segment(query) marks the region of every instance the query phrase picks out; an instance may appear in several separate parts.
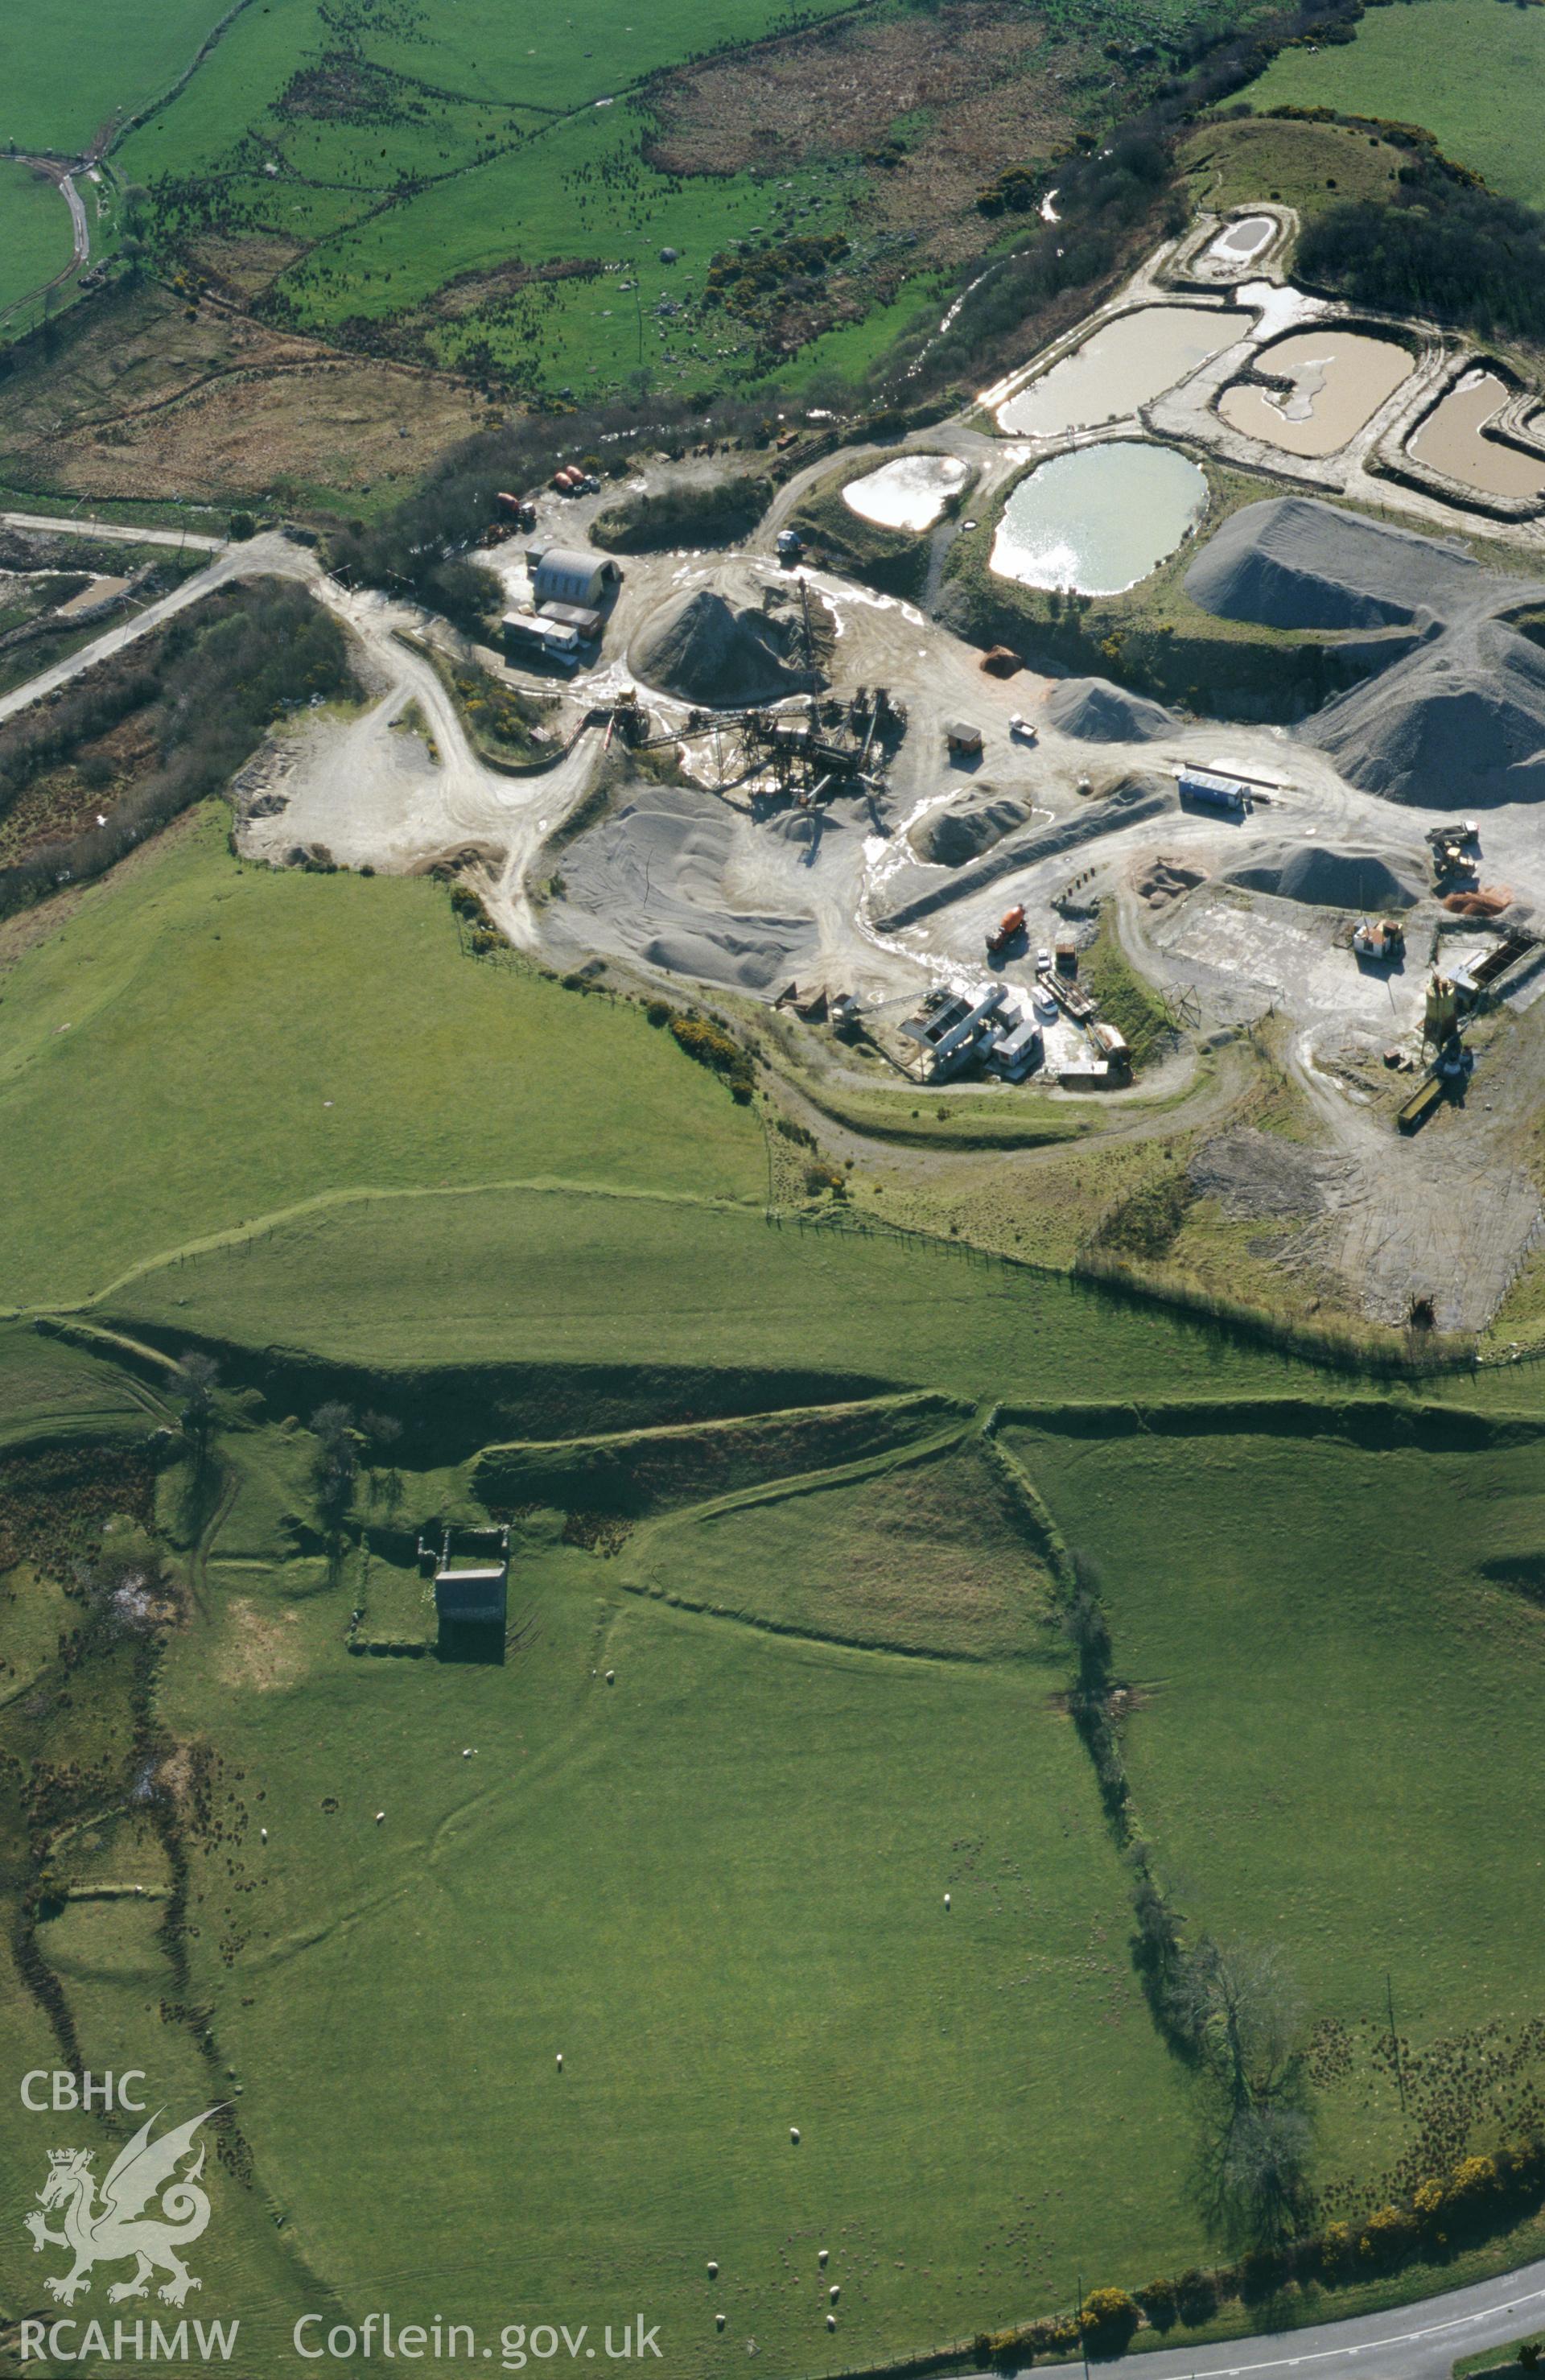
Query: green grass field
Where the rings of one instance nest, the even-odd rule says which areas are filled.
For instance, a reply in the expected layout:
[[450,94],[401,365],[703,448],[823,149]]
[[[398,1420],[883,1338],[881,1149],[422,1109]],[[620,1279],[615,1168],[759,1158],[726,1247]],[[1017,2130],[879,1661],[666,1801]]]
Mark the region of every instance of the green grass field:
[[1196,206],[1223,213],[1273,197],[1295,207],[1306,218],[1346,201],[1384,200],[1396,177],[1404,153],[1378,136],[1331,124],[1259,117],[1211,123],[1184,142],[1180,163]]
[[85,148],[111,120],[127,118],[166,91],[192,62],[195,54],[226,10],[228,0],[144,0],[137,6],[116,0],[89,42],[81,42],[79,18],[68,0],[39,0],[29,11],[27,40],[7,61],[6,135],[19,147],[69,155]]
[[[347,1658],[339,1643],[337,1595],[295,1600],[249,1572],[175,1649],[160,1703],[167,1725],[219,1742],[229,1831],[196,1856],[192,1977],[242,2092],[239,2120],[296,2254],[352,2307],[499,2321],[660,2319],[670,2371],[726,2369],[752,2337],[780,2369],[822,2371],[969,2330],[982,2303],[1060,2302],[1076,2260],[1149,2262],[1197,2239],[1166,2145],[1182,2118],[1181,2081],[1151,2034],[1124,1955],[1120,1875],[1071,1726],[1050,1699],[1063,1671],[1045,1631],[1022,1622],[1016,1661],[996,1664],[898,1658],[640,1601],[594,1556],[527,1541],[512,1585],[521,1645],[503,1670]],[[885,1518],[851,1510],[843,1535],[853,1556],[894,1556]],[[842,2290],[836,2338],[824,2327],[831,2282]]]
[[[771,1372],[940,1389],[962,1396],[1097,1395],[1117,1377],[1134,1393],[1279,1394],[1317,1382],[1312,1367],[1190,1329],[1158,1308],[1116,1303],[1063,1277],[972,1261],[966,1255],[829,1228],[767,1227],[760,1213],[594,1192],[493,1191],[342,1202],[202,1254],[145,1270],[105,1298],[102,1318],[162,1335],[179,1331],[257,1347],[274,1340],[346,1366],[585,1366],[603,1370]],[[547,1435],[536,1415],[523,1435]]]
[[1285,50],[1245,95],[1259,111],[1281,104],[1322,105],[1356,114],[1419,125],[1433,133],[1444,152],[1480,174],[1494,190],[1535,206],[1545,204],[1545,168],[1539,156],[1534,100],[1545,65],[1545,23],[1534,8],[1500,6],[1495,0],[1414,0],[1414,5],[1375,8],[1364,17],[1350,44]]
[[[272,0],[242,13],[176,101],[127,138],[115,162],[130,181],[217,177],[222,219],[229,229],[267,227],[307,245],[279,285],[297,322],[330,330],[349,318],[394,316],[421,306],[457,275],[510,265],[605,263],[613,277],[536,278],[525,290],[497,289],[469,313],[449,309],[417,326],[432,358],[454,365],[475,342],[535,382],[614,384],[643,366],[662,382],[710,378],[723,357],[749,344],[733,322],[680,355],[648,315],[663,296],[681,297],[688,274],[700,285],[712,249],[811,199],[802,230],[846,219],[855,161],[799,171],[793,191],[774,195],[750,175],[700,176],[683,185],[641,163],[637,152],[651,125],[628,96],[647,76],[689,55],[758,38],[790,21],[774,0],[714,0],[710,7],[639,7],[631,0],[601,0],[581,34],[480,1],[430,19],[412,11],[370,25],[350,53],[351,69],[385,77],[366,110],[283,98],[296,72],[340,54],[317,0]],[[822,0],[801,14],[812,21],[839,10],[844,0]],[[661,268],[662,244],[684,250],[681,272]],[[618,293],[615,277],[637,279],[638,293]]]
[[68,266],[72,253],[71,225],[65,200],[48,178],[9,160],[0,159],[0,314],[42,287]]
[[154,868],[88,891],[70,922],[6,973],[0,1015],[0,1130],[6,1138],[0,1300],[59,1304],[89,1295],[134,1265],[210,1233],[339,1190],[441,1189],[543,1177],[709,1198],[759,1197],[766,1174],[760,1129],[716,1081],[646,1024],[642,1013],[463,958],[444,891],[424,880],[332,879],[240,868],[225,853],[223,822],[210,811]]
[[[1119,1672],[1138,1692],[1125,1745],[1137,1803],[1192,1918],[1222,1936],[1285,1945],[1315,2017],[1349,2034],[1386,2025],[1390,1989],[1400,2030],[1428,2066],[1434,2110],[1447,2107],[1442,2044],[1478,2058],[1482,2029],[1493,2024],[1515,2043],[1540,2012],[1533,1915],[1541,1798],[1523,1753],[1545,1677],[1545,1621],[1532,1590],[1481,1574],[1482,1563],[1539,1561],[1545,1544],[1538,1437],[1435,1424],[1408,1445],[1359,1444],[1326,1421],[1253,1435],[1246,1414],[1217,1433],[1148,1436],[1114,1413],[1104,1427],[1038,1427],[1012,1435],[1067,1536],[1102,1567]],[[1417,2127],[1401,2117],[1393,2074],[1358,2066],[1319,2107],[1323,2178],[1358,2180],[1392,2164]],[[1541,2082],[1538,2047],[1499,2088],[1499,2110]],[[1491,2110],[1478,2119],[1479,2146],[1491,2146],[1504,2118]]]
[[988,1463],[957,1437],[953,1443],[723,1498],[687,1516],[651,1527],[626,1548],[619,1573],[631,1584],[670,1601],[721,1612],[790,1633],[959,1659],[1018,1658],[1035,1648],[1051,1615],[1051,1582],[1024,1543],[1021,1527]]

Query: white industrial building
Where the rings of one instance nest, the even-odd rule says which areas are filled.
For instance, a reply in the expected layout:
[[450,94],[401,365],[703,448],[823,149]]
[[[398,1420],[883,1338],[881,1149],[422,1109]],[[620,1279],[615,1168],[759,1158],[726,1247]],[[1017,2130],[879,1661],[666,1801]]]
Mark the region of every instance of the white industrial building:
[[598,613],[622,579],[621,568],[610,557],[585,549],[553,546],[544,550],[528,552],[527,562],[534,604],[538,610],[556,604]]
[[1001,984],[978,996],[957,993],[941,987],[927,996],[915,1014],[901,1022],[900,1033],[921,1045],[924,1069],[923,1079],[936,1081],[957,1073],[977,1050],[979,1045],[988,1035],[991,1022],[1005,1004],[1007,994]]

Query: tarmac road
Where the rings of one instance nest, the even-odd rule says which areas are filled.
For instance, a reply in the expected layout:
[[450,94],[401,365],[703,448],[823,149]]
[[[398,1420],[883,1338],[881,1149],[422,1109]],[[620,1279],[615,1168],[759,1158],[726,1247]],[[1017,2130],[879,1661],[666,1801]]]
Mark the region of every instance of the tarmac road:
[[145,528],[97,520],[88,514],[65,516],[34,516],[22,512],[0,511],[0,526],[54,534],[89,533],[92,538],[110,541],[191,548],[216,552],[224,549],[226,539],[190,531]]
[[1449,2380],[1454,2362],[1485,2348],[1506,2346],[1537,2325],[1545,2335],[1545,2260],[1526,2265],[1510,2276],[1416,2302],[1392,2312],[1183,2350],[1158,2350],[1130,2358],[1123,2367],[1145,2380],[1261,2380],[1300,2370],[1314,2380]]
[[73,262],[83,265],[90,260],[90,235],[84,205],[71,176],[66,173],[60,177],[58,186],[66,202],[71,219],[74,250]]
[[284,576],[312,581],[321,576],[315,555],[276,533],[253,539],[236,546],[221,548],[208,567],[191,576],[176,589],[82,647],[78,651],[0,698],[0,721],[6,719],[122,650],[233,577]]

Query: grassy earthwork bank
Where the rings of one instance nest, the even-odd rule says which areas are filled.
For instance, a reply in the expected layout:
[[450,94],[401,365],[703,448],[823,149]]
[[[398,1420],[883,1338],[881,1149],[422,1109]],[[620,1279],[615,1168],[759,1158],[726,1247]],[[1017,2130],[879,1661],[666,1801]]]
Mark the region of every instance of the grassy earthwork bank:
[[1499,7],[1492,0],[1422,0],[1418,6],[1397,3],[1367,10],[1351,42],[1312,48],[1299,44],[1282,51],[1247,95],[1259,112],[1281,105],[1324,106],[1370,118],[1418,125],[1434,135],[1442,150],[1479,175],[1495,192],[1537,207],[1545,202],[1545,189],[1530,99],[1545,64],[1545,26],[1532,9]]
[[915,601],[923,592],[929,564],[929,537],[888,528],[862,517],[844,499],[843,487],[884,466],[886,453],[871,450],[860,460],[851,460],[804,492],[790,516],[789,524],[800,533],[821,563],[894,596]]
[[[1342,203],[1386,199],[1408,154],[1373,132],[1334,124],[1261,115],[1211,123],[1191,135],[1181,146],[1179,164],[1196,205],[1222,215],[1269,198],[1292,206],[1306,220]],[[1288,50],[1283,57],[1298,60],[1305,53]]]

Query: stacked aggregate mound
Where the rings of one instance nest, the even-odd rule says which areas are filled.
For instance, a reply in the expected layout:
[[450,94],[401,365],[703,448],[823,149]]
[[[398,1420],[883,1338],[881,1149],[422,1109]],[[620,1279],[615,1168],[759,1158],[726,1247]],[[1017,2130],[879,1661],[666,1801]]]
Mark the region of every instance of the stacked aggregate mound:
[[1135,890],[1148,906],[1156,909],[1165,906],[1206,880],[1206,872],[1190,862],[1157,856],[1139,869],[1134,879]]
[[1444,909],[1454,915],[1482,918],[1499,917],[1512,905],[1514,897],[1511,888],[1504,886],[1484,886],[1469,891],[1455,892],[1443,896],[1442,904]]
[[693,704],[711,709],[732,708],[766,701],[810,686],[790,624],[737,607],[709,588],[678,595],[647,620],[634,638],[628,655],[629,669],[642,682]]
[[1397,801],[1446,808],[1537,799],[1545,795],[1545,652],[1500,621],[1485,620],[1459,627],[1325,708],[1300,732],[1327,753],[1348,782]]
[[1054,688],[1046,702],[1046,717],[1062,734],[1082,740],[1112,743],[1151,741],[1173,733],[1177,722],[1163,706],[1128,692],[1104,678],[1082,677],[1065,680]]
[[591,948],[622,951],[656,967],[753,994],[768,994],[814,961],[820,937],[811,914],[746,909],[729,884],[737,872],[737,841],[749,832],[714,797],[687,788],[661,787],[627,803],[568,847],[563,857],[564,893],[558,919],[572,912],[584,917],[583,941]]
[[1396,911],[1412,907],[1420,896],[1419,888],[1397,874],[1382,858],[1372,853],[1343,852],[1317,845],[1297,847],[1283,863],[1263,862],[1235,871],[1230,880],[1245,888],[1319,907],[1362,910]]
[[[966,807],[934,811],[909,830],[908,840],[921,860],[930,864],[957,868],[979,856],[1029,820],[1031,806],[1008,796],[980,799]],[[991,788],[982,787],[980,793],[990,797]]]
[[[1044,826],[1029,826],[1006,835],[980,858],[931,883],[924,879],[925,889],[907,895],[895,907],[874,921],[884,932],[896,932],[994,883],[1003,875],[1073,850],[1178,806],[1174,783],[1141,775],[1119,780],[1105,799],[1083,807],[1078,814]],[[906,869],[901,878],[902,887],[918,880]]]
[[1375,524],[1320,500],[1285,496],[1251,504],[1234,514],[1207,543],[1186,573],[1185,590],[1200,607],[1214,615],[1281,629],[1350,630],[1407,625],[1422,610],[1445,618],[1488,592],[1488,573],[1454,545]]

